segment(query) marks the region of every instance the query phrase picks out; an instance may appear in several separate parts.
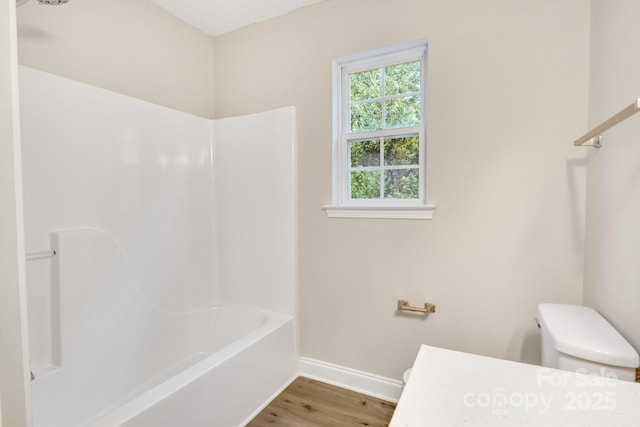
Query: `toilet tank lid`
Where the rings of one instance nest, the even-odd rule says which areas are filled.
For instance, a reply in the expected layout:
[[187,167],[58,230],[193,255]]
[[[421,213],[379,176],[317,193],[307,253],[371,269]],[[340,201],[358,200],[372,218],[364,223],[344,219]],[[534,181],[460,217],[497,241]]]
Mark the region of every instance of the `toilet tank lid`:
[[594,362],[620,367],[636,368],[640,366],[640,358],[636,351],[617,330],[596,311],[591,308],[582,306],[559,304],[539,304],[538,309],[538,318],[541,328],[549,334],[555,349],[560,352]]

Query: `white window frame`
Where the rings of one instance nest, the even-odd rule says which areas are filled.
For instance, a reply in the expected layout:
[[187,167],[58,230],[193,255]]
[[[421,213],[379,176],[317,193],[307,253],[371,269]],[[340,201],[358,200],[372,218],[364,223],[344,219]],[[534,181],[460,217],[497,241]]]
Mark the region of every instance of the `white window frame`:
[[[329,217],[352,218],[382,218],[431,219],[435,207],[427,204],[426,193],[426,112],[427,39],[421,39],[416,41],[338,58],[333,61],[333,185],[333,196],[332,205],[324,207]],[[349,105],[350,98],[349,83],[349,74],[409,62],[421,60],[421,86],[420,90],[421,122],[418,126],[390,129],[381,129],[354,133],[350,132],[350,113],[344,111]],[[349,142],[353,141],[396,136],[415,135],[419,137],[419,199],[349,199],[350,181]],[[399,168],[380,165],[380,170]],[[385,98],[383,94],[382,101],[383,109]]]

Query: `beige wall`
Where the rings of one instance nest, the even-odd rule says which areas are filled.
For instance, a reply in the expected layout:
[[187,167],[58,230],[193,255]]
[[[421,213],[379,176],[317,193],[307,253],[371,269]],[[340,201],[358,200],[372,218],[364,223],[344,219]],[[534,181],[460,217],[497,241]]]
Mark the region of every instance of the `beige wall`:
[[41,6],[34,0],[18,8],[19,60],[21,64],[197,115],[210,118],[214,116],[213,87],[213,42],[212,38],[171,15],[147,0],[72,0],[67,4],[59,6]]
[[[632,117],[604,134],[603,146],[600,150],[590,149],[588,168],[586,242],[585,255],[585,303],[597,309],[629,340],[636,349],[640,351],[640,311],[638,307],[640,296],[640,117]],[[605,0],[593,0],[591,76],[590,83],[590,125],[595,126],[635,100],[640,94],[640,49],[637,36],[634,32],[640,12],[640,3],[633,0],[621,0],[613,2]]]
[[[327,0],[322,3],[219,37],[215,39],[216,115],[220,118],[294,104],[298,109],[301,355],[399,379],[403,369],[410,365],[420,343],[530,362],[539,361],[539,338],[533,320],[538,302],[582,303],[585,151],[572,147],[572,141],[587,128],[587,116],[590,2],[583,0],[489,0]],[[428,90],[428,197],[437,207],[432,221],[329,219],[320,208],[331,201],[331,58],[421,38],[430,39]],[[417,305],[430,300],[438,305],[438,312],[425,320],[395,314],[396,300],[402,297]]]

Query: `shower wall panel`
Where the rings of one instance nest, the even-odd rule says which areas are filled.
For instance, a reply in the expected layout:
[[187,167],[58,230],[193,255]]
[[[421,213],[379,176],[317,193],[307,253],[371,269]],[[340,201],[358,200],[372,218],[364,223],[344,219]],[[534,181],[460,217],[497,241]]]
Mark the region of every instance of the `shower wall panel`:
[[[20,73],[26,240],[27,252],[39,252],[52,248],[51,233],[79,230],[96,230],[108,236],[118,248],[142,294],[153,306],[166,313],[190,311],[202,307],[224,304],[252,304],[265,310],[296,316],[297,278],[295,108],[287,107],[252,115],[211,121],[22,66]],[[51,257],[27,262],[28,307],[32,368],[38,377],[57,365],[60,337],[55,265]],[[108,270],[102,269],[100,275],[108,274]]]
[[[42,72],[22,67],[20,77],[26,243],[27,253],[49,249],[51,232],[76,229],[97,229],[113,237],[129,262],[146,297],[164,311],[183,311],[219,303],[215,256],[214,206],[211,131],[211,121]],[[38,371],[52,364],[52,319],[56,314],[52,302],[51,259],[27,262],[31,358],[33,370]]]
[[222,300],[226,302],[252,304],[267,310],[295,316],[297,272],[296,181],[296,113],[294,107],[285,107],[265,112],[214,121],[214,169],[216,173],[216,197],[219,247],[219,263]]

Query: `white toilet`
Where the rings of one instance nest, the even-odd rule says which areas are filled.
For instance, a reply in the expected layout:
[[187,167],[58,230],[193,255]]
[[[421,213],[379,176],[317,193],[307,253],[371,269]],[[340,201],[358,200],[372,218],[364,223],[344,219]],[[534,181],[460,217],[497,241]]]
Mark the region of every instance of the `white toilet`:
[[640,365],[640,358],[635,349],[597,312],[590,308],[581,306],[558,304],[539,304],[538,309],[538,321],[542,334],[542,366],[587,373],[630,381],[636,381],[636,370]]

